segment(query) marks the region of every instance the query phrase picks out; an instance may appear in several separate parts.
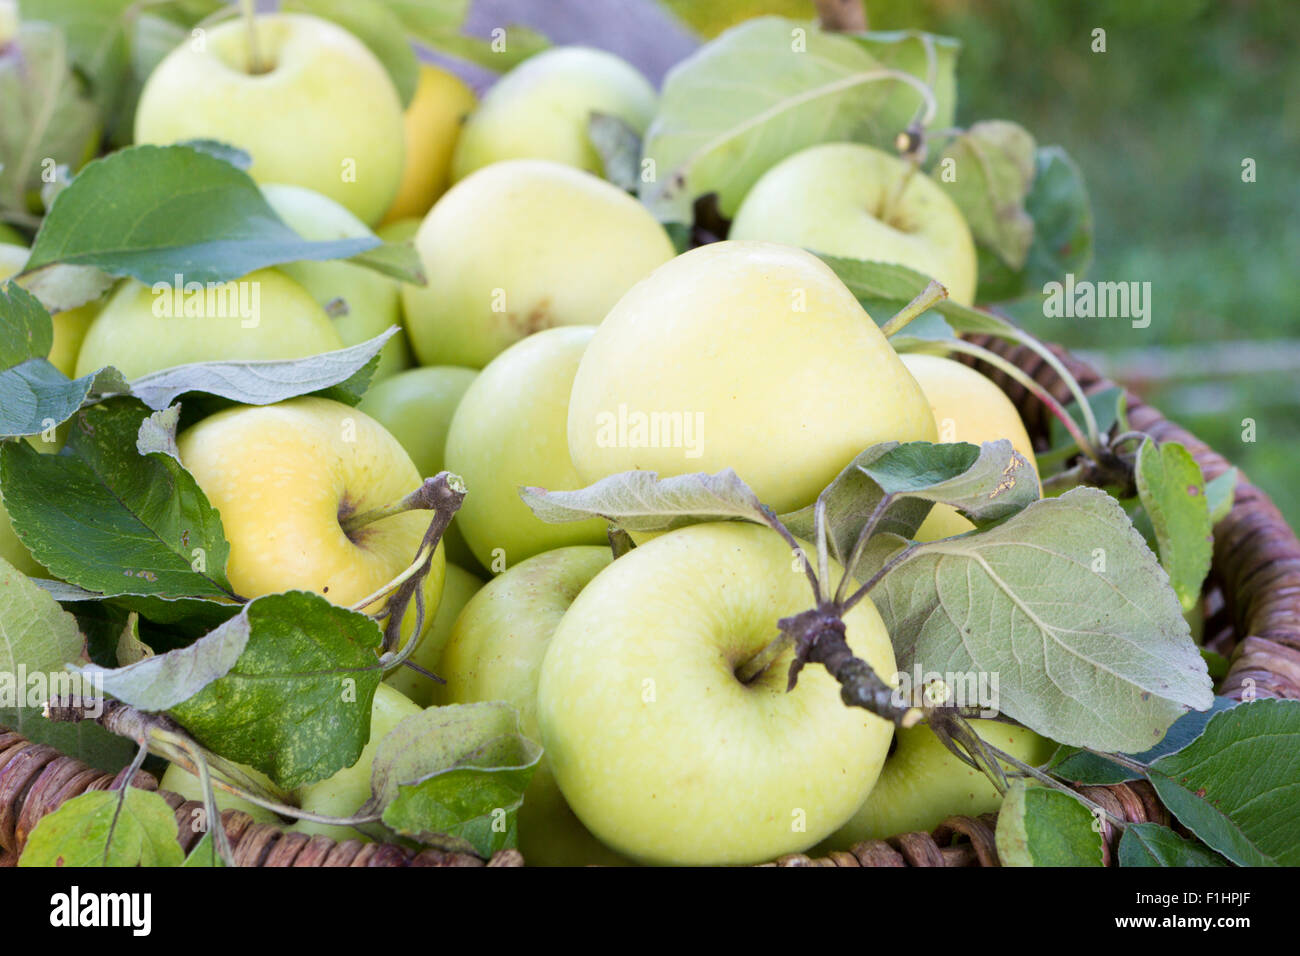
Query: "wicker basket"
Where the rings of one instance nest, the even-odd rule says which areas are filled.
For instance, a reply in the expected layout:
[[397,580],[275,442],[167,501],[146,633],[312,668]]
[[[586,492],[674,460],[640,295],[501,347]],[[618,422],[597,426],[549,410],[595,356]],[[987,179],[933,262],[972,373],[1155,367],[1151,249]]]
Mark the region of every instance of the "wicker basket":
[[[1216,691],[1228,697],[1278,697],[1300,699],[1300,542],[1266,495],[1239,476],[1233,509],[1215,528],[1214,561],[1203,599],[1206,610],[1205,645],[1231,659],[1230,670]],[[121,786],[123,774],[104,774],[47,746],[35,744],[0,728],[0,866],[13,865],[36,821],[68,799],[86,791]],[[400,846],[312,837],[253,822],[245,813],[227,810],[222,819],[239,865],[257,866],[519,866],[525,861],[516,850],[504,851],[485,861],[470,855],[427,850],[417,853]],[[882,841],[870,841],[820,860],[796,853],[767,865],[781,866],[996,866],[993,816],[950,818],[933,832],[904,834]],[[1191,451],[1209,480],[1229,469],[1229,462],[1130,393],[1127,412],[1131,426],[1161,441],[1179,441]],[[1143,781],[1080,790],[1122,820],[1171,823],[1149,784]],[[975,342],[1014,362],[1065,403],[1070,393],[1053,369],[1028,348],[985,337],[972,337]],[[1046,437],[1050,416],[1043,404],[1005,374],[975,361],[973,365],[1002,387],[1017,406],[1036,443]],[[199,839],[189,823],[201,805],[164,791],[175,811],[186,851]],[[1056,349],[1066,367],[1090,394],[1113,385],[1087,365]],[[1105,862],[1112,860],[1118,832],[1103,832]],[[157,780],[140,771],[133,785],[156,791]]]

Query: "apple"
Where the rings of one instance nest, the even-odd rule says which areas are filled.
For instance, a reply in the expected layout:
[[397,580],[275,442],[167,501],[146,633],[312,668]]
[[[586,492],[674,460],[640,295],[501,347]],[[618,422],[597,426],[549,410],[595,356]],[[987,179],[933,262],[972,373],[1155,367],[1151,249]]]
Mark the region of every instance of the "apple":
[[7,562],[22,574],[34,577],[48,577],[48,573],[34,558],[13,529],[11,520],[1,498],[0,501],[0,558]]
[[[177,793],[186,799],[202,803],[204,799],[203,789],[197,776],[177,764],[169,764],[159,783],[160,789]],[[281,825],[282,821],[276,813],[242,798],[221,790],[214,784],[213,791],[216,804],[220,811],[235,810],[248,814],[257,823]],[[241,765],[241,769],[250,776],[270,784],[269,778],[252,767]]]
[[[930,832],[946,818],[957,815],[976,816],[998,810],[1002,798],[988,778],[953,755],[927,725],[897,730],[895,751],[888,757],[875,787],[853,817],[822,844],[821,850],[846,850],[857,842],[912,832]],[[1028,729],[991,720],[972,720],[972,725],[982,740],[1034,766],[1046,763],[1058,745]]]
[[765,503],[782,513],[808,505],[854,456],[878,441],[934,440],[936,427],[925,397],[880,330],[834,273],[817,257],[794,247],[755,241],[728,241],[705,245],[677,257],[631,289],[605,318],[583,356],[574,382],[567,427],[570,452],[582,486],[616,472],[642,468],[667,476],[733,467]]
[[654,88],[633,66],[611,53],[586,47],[556,47],[530,57],[503,77],[487,92],[477,110],[470,115],[456,146],[451,175],[457,181],[492,163],[518,158],[535,158],[555,161],[601,175],[604,167],[587,134],[592,112],[611,114],[623,120],[639,134],[644,134],[657,108],[657,97]]
[[831,255],[903,264],[944,284],[953,300],[970,306],[975,295],[977,266],[975,248],[968,225],[958,208],[941,188],[920,171],[914,172],[901,193],[897,192],[910,166],[903,160],[862,144],[835,143],[813,146],[793,154],[764,173],[746,195],[729,230],[731,239],[757,239],[788,243]]
[[[70,377],[74,374],[77,356],[88,329],[98,312],[100,305],[100,299],[74,308],[54,313],[51,317],[53,328],[53,344],[47,359],[59,370]],[[0,283],[17,274],[24,266],[29,256],[29,250],[24,246],[7,244],[0,235]]]
[[[888,721],[841,701],[839,684],[818,664],[804,668],[793,691],[785,690],[792,651],[787,650],[747,685],[736,679],[735,670],[772,642],[780,619],[813,606],[809,584],[780,535],[759,525],[729,522],[694,525],[662,535],[615,560],[581,591],[558,625],[544,659],[538,689],[538,723],[550,766],[562,794],[584,825],[607,846],[642,863],[711,865],[754,863],[810,847],[843,825],[866,799],[884,762],[894,728]],[[845,615],[849,646],[887,680],[895,675],[895,658],[884,623],[868,599]]]
[[375,229],[375,233],[386,242],[393,243],[412,242],[422,223],[424,217],[406,217],[382,223]]
[[421,64],[417,89],[405,112],[405,163],[398,194],[383,217],[383,225],[410,217],[422,217],[449,185],[452,158],[462,125],[477,101],[473,91],[451,72],[429,64]]
[[296,359],[342,348],[340,336],[325,311],[301,285],[275,269],[262,269],[235,281],[177,294],[172,286],[157,290],[132,279],[124,280],[113,292],[87,331],[74,368],[78,377],[112,365],[131,380],[162,369],[195,362],[223,360]]
[[422,365],[450,364],[481,368],[508,346],[530,334],[557,325],[597,325],[628,288],[674,255],[674,248],[663,228],[635,198],[590,174],[557,163],[538,160],[516,160],[489,165],[453,186],[434,206],[416,234],[415,244],[428,278],[428,286],[403,285],[402,293],[407,329],[415,355]]
[[249,172],[256,181],[291,183],[313,189],[341,203],[368,225],[379,221],[397,194],[403,167],[404,120],[400,98],[382,64],[360,40],[332,22],[302,14],[269,14],[256,17],[257,64],[250,62],[250,27],[243,17],[210,26],[169,53],[150,74],[141,93],[135,117],[135,142],[165,144],[197,139],[217,140],[247,151],[253,160]]
[[[431,623],[409,660],[430,672],[442,676],[440,661],[457,619],[463,608],[485,583],[481,578],[451,563],[447,563],[441,600]],[[385,676],[385,682],[422,707],[429,706],[439,694],[439,685],[409,667],[400,667]]]
[[[443,470],[446,439],[452,416],[463,395],[478,374],[476,370],[453,366],[434,366],[406,370],[378,383],[369,389],[358,407],[381,423],[401,442],[424,477],[431,477]],[[472,568],[479,564],[465,541],[455,517],[444,534],[448,560]]]
[[569,397],[575,371],[594,331],[591,327],[569,326],[538,333],[508,348],[484,369],[466,391],[452,419],[446,445],[446,468],[464,479],[469,491],[456,518],[469,548],[483,566],[497,572],[541,552],[570,545],[595,544],[607,541],[607,522],[597,519],[551,525],[536,518],[518,495],[521,486],[539,486],[552,490],[568,490],[584,486],[571,463],[565,434]]
[[[420,473],[398,441],[371,417],[340,402],[309,396],[267,406],[239,406],[218,412],[185,430],[176,440],[181,460],[220,515],[230,551],[226,574],[235,592],[247,598],[294,589],[311,590],[342,606],[353,606],[388,583],[414,561],[431,519],[426,511],[409,511],[344,530],[347,519],[396,502],[421,484]],[[444,550],[438,546],[425,582],[426,627],[436,613],[445,569]],[[412,601],[405,620],[407,634],[412,629],[417,608]]]
[[[948,358],[923,353],[906,353],[900,357],[923,391],[934,415],[940,441],[978,444],[1005,439],[1036,469],[1036,461],[1031,441],[1015,406],[995,383],[969,366]],[[915,536],[919,541],[932,541],[970,531],[975,526],[950,506],[936,503]]]
[[[371,773],[379,742],[405,718],[421,712],[422,708],[388,685],[380,683],[376,691],[372,705],[369,740],[356,762],[322,781],[300,787],[295,794],[299,808],[318,814],[336,817],[346,817],[354,815],[372,795]],[[322,834],[340,841],[354,839],[370,842],[369,838],[352,827],[331,825],[300,819],[288,830],[312,834]]]
[[[613,560],[609,547],[579,546],[555,549],[527,559],[490,581],[467,605],[456,622],[442,657],[440,674],[448,682],[434,693],[436,701],[445,704],[503,700],[518,709],[522,734],[540,741],[537,719],[537,688],[543,659],[555,629],[579,592]],[[610,864],[622,860],[593,838],[568,808],[556,785],[547,758],[544,754],[525,794],[518,821],[520,849],[529,865],[559,865]]]

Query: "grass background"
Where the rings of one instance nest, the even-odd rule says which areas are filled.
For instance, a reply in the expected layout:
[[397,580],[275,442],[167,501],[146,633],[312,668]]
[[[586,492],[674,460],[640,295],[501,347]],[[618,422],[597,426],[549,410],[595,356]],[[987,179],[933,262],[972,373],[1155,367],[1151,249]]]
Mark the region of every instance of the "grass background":
[[[1300,526],[1300,446],[1300,125],[1300,1],[1280,0],[1095,0],[1085,4],[1016,0],[866,0],[871,30],[922,29],[957,37],[964,45],[958,60],[959,124],[990,118],[1012,118],[1034,133],[1040,144],[1060,143],[1079,161],[1091,193],[1096,227],[1095,256],[1089,279],[1151,282],[1152,320],[1147,329],[1134,329],[1126,320],[1045,318],[1036,302],[1016,310],[1017,319],[1037,336],[1088,352],[1104,372],[1117,376],[1247,471],[1277,502],[1294,526]],[[707,37],[744,18],[765,13],[812,18],[812,0],[662,0],[680,19]],[[1255,159],[1257,182],[1242,182],[1242,160]],[[1106,30],[1106,53],[1091,52],[1095,28]],[[1254,442],[1242,440],[1245,419],[1256,422]]]

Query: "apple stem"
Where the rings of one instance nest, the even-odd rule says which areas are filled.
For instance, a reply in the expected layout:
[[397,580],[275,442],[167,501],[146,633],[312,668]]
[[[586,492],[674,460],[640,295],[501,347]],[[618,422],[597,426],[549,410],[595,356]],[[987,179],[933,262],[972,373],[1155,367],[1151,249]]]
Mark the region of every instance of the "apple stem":
[[[893,216],[909,183],[919,166],[916,153],[909,153],[905,159],[907,167],[892,192],[887,194],[880,208],[878,218],[883,222],[889,225],[893,225]],[[911,142],[910,134],[907,142]]]
[[607,529],[607,537],[614,560],[621,557],[635,548],[635,543],[628,532],[611,523]]
[[888,320],[880,329],[887,338],[896,334],[918,317],[926,312],[937,303],[948,297],[947,288],[932,279],[925,288],[907,305]]
[[256,26],[256,0],[239,0],[241,6],[248,32],[248,71],[252,76],[265,72],[260,54],[259,44]]
[[374,522],[413,510],[436,510],[442,501],[442,495],[435,485],[443,475],[448,476],[452,488],[459,488],[463,498],[464,487],[463,480],[449,472],[443,472],[437,477],[426,479],[419,487],[396,502],[362,513],[350,515],[340,520],[340,526],[344,532],[350,536],[362,527]]
[[760,676],[794,642],[793,637],[783,629],[778,635],[761,650],[740,665],[735,671],[735,675],[742,684],[750,684]]

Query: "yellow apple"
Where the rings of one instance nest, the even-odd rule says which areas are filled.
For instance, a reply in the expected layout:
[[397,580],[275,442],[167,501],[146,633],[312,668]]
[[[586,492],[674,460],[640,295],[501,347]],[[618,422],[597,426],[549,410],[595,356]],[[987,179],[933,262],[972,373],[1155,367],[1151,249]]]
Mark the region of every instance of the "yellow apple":
[[601,175],[603,164],[588,137],[588,122],[593,112],[615,115],[643,135],[655,112],[657,100],[654,88],[633,66],[613,54],[589,47],[556,47],[530,57],[493,85],[465,124],[454,154],[452,177],[457,181],[492,163],[519,158],[549,159]]
[[428,286],[403,285],[402,294],[407,329],[416,357],[422,365],[450,364],[481,368],[506,347],[532,333],[558,325],[596,325],[629,287],[674,255],[674,247],[662,227],[636,199],[597,177],[561,164],[537,160],[517,160],[490,165],[458,183],[437,202],[420,227],[414,242],[428,278]]
[[606,541],[607,523],[597,519],[551,525],[535,517],[519,496],[521,486],[539,486],[554,491],[583,487],[569,456],[565,433],[570,391],[580,358],[592,337],[592,327],[571,326],[538,333],[512,346],[491,362],[470,386],[453,415],[446,446],[446,468],[463,478],[469,490],[456,519],[469,547],[483,566],[497,573],[540,552],[569,545],[596,544]]
[[144,84],[135,118],[136,143],[168,144],[195,139],[217,140],[243,149],[253,158],[249,173],[258,182],[289,182],[313,189],[341,203],[368,225],[379,220],[395,198],[403,170],[403,113],[399,96],[382,64],[359,39],[331,22],[302,14],[267,14],[255,19],[259,64],[250,64],[250,31],[245,18],[234,19],[209,27],[180,45],[161,61]]
[[[857,842],[911,832],[929,832],[948,817],[958,815],[976,816],[997,810],[1003,800],[987,777],[952,754],[927,725],[898,730],[895,751],[889,756],[874,788],[854,817],[823,843],[823,850],[845,850]],[[1058,745],[1024,728],[989,720],[975,720],[971,722],[980,737],[1001,750],[1035,766],[1045,763]]]
[[934,440],[935,422],[921,391],[884,336],[853,295],[825,264],[804,250],[772,243],[728,241],[701,246],[661,267],[625,294],[599,327],[578,368],[569,409],[567,440],[582,485],[618,472],[640,468],[668,476],[733,467],[765,503],[782,513],[808,505],[854,456],[878,441]]
[[[481,578],[451,563],[447,563],[441,600],[431,623],[409,660],[442,678],[440,662],[454,626],[463,608],[484,584]],[[427,707],[441,697],[440,685],[411,668],[401,667],[386,675],[385,683],[399,691],[421,707]]]
[[[441,675],[448,682],[435,693],[439,704],[505,700],[519,711],[521,732],[531,739],[540,740],[537,722],[537,688],[543,659],[554,631],[579,592],[613,559],[609,547],[566,547],[536,555],[493,579],[473,598],[459,616],[443,654]],[[544,754],[525,794],[518,820],[520,849],[528,865],[575,865],[620,863],[620,859],[591,836],[568,808],[554,781],[547,758]]]
[[300,284],[274,269],[264,269],[206,291],[197,288],[191,293],[176,294],[173,286],[152,288],[130,278],[117,287],[87,330],[76,362],[76,376],[83,376],[111,364],[131,380],[162,369],[189,363],[222,360],[296,359],[342,348],[340,336],[325,311]]
[[[935,417],[939,441],[978,444],[1005,439],[1037,469],[1032,445],[1018,411],[1003,391],[992,381],[969,366],[951,359],[928,354],[908,353],[900,357],[922,389]],[[932,541],[970,531],[975,526],[949,505],[935,504],[917,533],[917,541]]]
[[[392,580],[414,561],[431,519],[427,511],[408,511],[345,531],[347,519],[396,502],[420,485],[421,475],[395,438],[369,416],[344,404],[317,397],[304,397],[268,406],[239,406],[216,413],[186,430],[178,439],[179,457],[220,515],[230,550],[226,573],[236,593],[246,598],[293,589],[311,590],[342,606],[353,606]],[[440,544],[425,582],[426,626],[436,614],[446,564]],[[413,601],[405,619],[408,635],[416,615]]]
[[[347,311],[332,318],[343,346],[352,346],[373,338],[393,326],[401,327],[399,282],[373,270],[349,261],[323,261],[300,261],[277,266],[278,270],[301,284],[323,308],[339,300]],[[261,188],[272,209],[296,232],[308,240],[320,241],[373,236],[371,230],[344,207],[324,195],[302,187],[282,184],[267,184]],[[373,381],[379,381],[410,366],[411,356],[405,333],[400,330],[383,348]]]
[[898,192],[909,167],[903,160],[866,145],[847,143],[815,145],[794,154],[767,171],[749,191],[736,214],[729,235],[731,239],[757,239],[788,243],[831,255],[901,264],[943,283],[954,301],[969,305],[974,299],[977,269],[975,247],[967,224],[959,209],[939,186],[918,170]]
[[[447,435],[453,414],[463,395],[478,374],[476,370],[453,366],[434,366],[406,370],[378,383],[368,390],[358,407],[381,423],[401,442],[424,477],[431,477],[443,470]],[[457,520],[453,518],[444,535],[448,560],[471,569],[477,568],[478,562],[466,543]]]
[[[792,650],[787,650],[747,685],[735,671],[774,640],[779,619],[812,607],[812,592],[783,540],[773,530],[744,522],[692,525],[655,538],[616,560],[584,587],[560,622],[544,658],[538,692],[538,721],[545,750],[559,788],[578,818],[606,845],[642,863],[712,865],[754,863],[808,848],[843,825],[869,794],[885,759],[893,731],[891,722],[842,702],[839,684],[819,665],[805,667],[793,692],[785,690]],[[845,615],[849,647],[888,681],[895,673],[895,657],[882,619],[867,599]]]
[[474,92],[452,73],[430,64],[421,64],[417,89],[405,112],[405,163],[398,194],[384,216],[383,225],[411,217],[422,217],[448,186],[453,153],[463,123],[476,103]]
[[[303,810],[334,817],[353,816],[371,796],[371,773],[379,742],[405,718],[421,712],[422,708],[388,685],[380,683],[373,698],[369,740],[358,759],[352,766],[341,770],[325,780],[300,787],[296,793],[298,805]],[[328,825],[308,820],[300,820],[288,829],[299,832],[325,835],[340,841],[354,839],[370,842],[368,837],[352,827]]]

